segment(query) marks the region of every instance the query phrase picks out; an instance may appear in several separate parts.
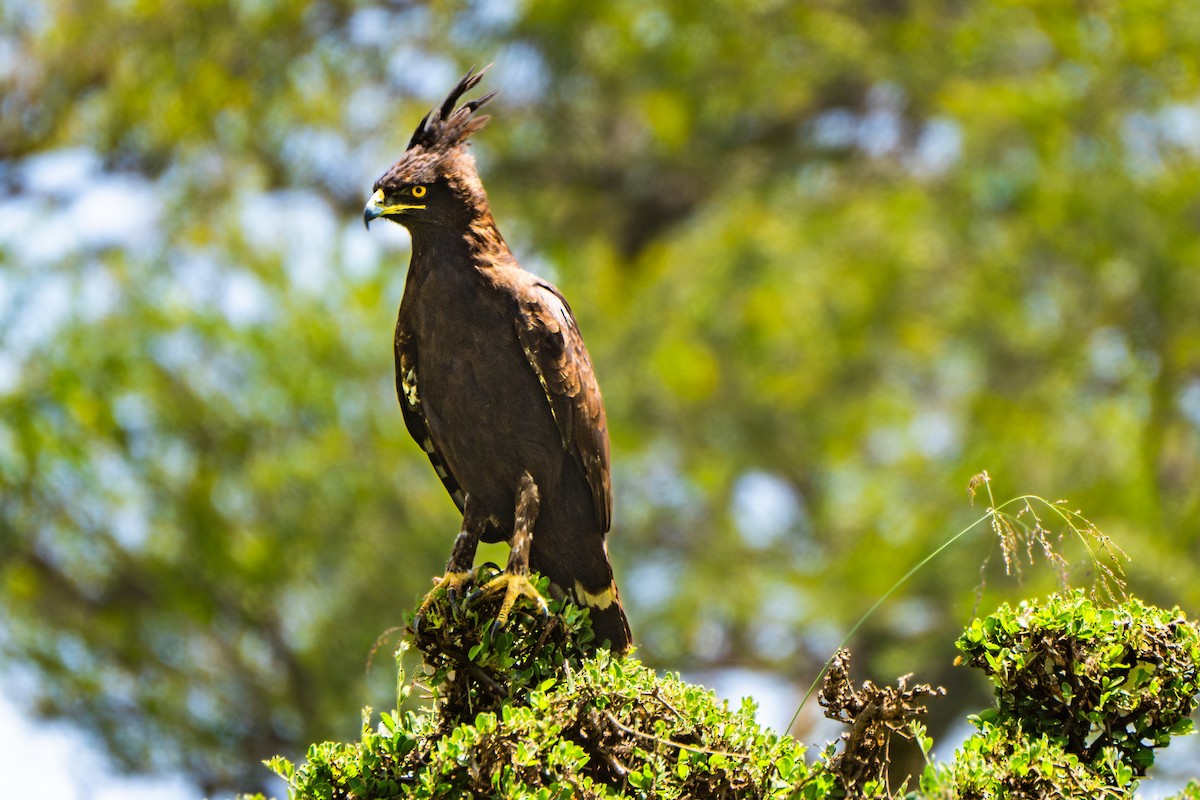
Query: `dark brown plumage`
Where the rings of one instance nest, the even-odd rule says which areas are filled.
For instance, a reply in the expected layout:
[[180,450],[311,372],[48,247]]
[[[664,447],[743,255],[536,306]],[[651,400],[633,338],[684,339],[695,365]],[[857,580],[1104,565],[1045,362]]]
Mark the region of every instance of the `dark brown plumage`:
[[606,417],[590,360],[569,305],[554,286],[521,268],[497,229],[467,144],[468,136],[482,128],[489,117],[473,115],[493,94],[456,106],[482,76],[469,71],[441,106],[424,116],[402,158],[375,183],[375,192],[363,215],[366,222],[381,216],[404,225],[412,235],[412,255],[395,332],[397,389],[408,430],[426,452],[464,518],[440,585],[458,589],[470,581],[477,542],[507,540],[513,547],[505,572],[483,590],[505,592],[501,622],[518,594],[537,598],[526,577],[530,568],[548,576],[554,585],[590,609],[598,641],[608,640],[617,653],[629,648],[630,636],[605,547],[612,507]]

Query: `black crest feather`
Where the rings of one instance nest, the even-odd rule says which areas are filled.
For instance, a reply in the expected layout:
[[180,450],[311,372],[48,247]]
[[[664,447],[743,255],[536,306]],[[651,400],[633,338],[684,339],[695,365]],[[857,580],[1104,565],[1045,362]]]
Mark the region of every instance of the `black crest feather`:
[[421,147],[427,150],[445,150],[461,145],[470,135],[483,127],[488,120],[489,116],[473,117],[474,113],[494,97],[496,92],[491,92],[477,99],[465,103],[456,109],[458,102],[463,95],[478,84],[491,65],[476,73],[473,66],[453,89],[441,106],[428,112],[418,125],[407,148]]

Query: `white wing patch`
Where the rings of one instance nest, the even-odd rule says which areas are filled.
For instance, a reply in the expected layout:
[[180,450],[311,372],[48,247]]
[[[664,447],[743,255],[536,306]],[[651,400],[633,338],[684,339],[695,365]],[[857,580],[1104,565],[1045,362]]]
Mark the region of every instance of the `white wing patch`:
[[405,401],[413,409],[418,408],[420,404],[415,369],[409,368],[402,377],[402,389]]

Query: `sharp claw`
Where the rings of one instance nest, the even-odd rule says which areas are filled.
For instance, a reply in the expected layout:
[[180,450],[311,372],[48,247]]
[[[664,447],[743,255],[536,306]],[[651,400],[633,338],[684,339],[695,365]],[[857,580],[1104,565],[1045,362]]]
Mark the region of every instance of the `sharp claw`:
[[[510,573],[503,571],[485,583],[479,586],[477,573],[470,573],[451,582],[449,574],[438,582],[438,587],[445,585],[450,614],[458,619],[463,608],[474,603],[487,595],[499,594],[503,597],[499,613],[491,628],[493,636],[500,631],[506,623],[510,611],[518,597],[525,596],[537,604],[540,613],[544,618],[551,614],[545,598],[541,595],[526,575]],[[418,612],[422,614],[432,598],[432,591]],[[474,583],[476,587],[467,593],[464,589]],[[459,602],[460,592],[464,592],[462,602]]]
[[447,572],[443,577],[434,580],[434,587],[425,597],[417,611],[418,616],[423,615],[434,599],[439,589],[444,588],[445,592],[452,614],[457,606],[455,601],[459,592],[473,580],[473,575],[469,572],[464,573],[454,572]]

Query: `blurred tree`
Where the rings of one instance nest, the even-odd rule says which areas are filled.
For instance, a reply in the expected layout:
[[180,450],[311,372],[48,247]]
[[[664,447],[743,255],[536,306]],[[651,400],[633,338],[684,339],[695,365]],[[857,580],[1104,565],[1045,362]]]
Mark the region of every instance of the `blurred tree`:
[[[450,502],[404,433],[391,388],[390,331],[408,257],[401,233],[362,233],[358,222],[369,182],[396,157],[417,119],[469,65],[494,61],[495,122],[475,145],[501,226],[526,264],[553,276],[578,312],[608,401],[618,485],[611,549],[643,659],[671,668],[762,667],[806,684],[848,625],[905,569],[973,517],[962,501],[966,478],[986,466],[1005,489],[1069,497],[1132,554],[1131,587],[1152,602],[1200,602],[1200,169],[1200,7],[1161,0],[1078,2],[624,2],[166,2],[6,2],[0,5],[0,596],[6,610],[0,638],[8,669],[40,711],[93,729],[129,768],[185,768],[207,792],[255,788],[265,777],[257,760],[311,740],[354,733],[344,709],[388,695],[359,677],[371,644],[427,586],[457,525]],[[956,547],[871,621],[855,644],[881,678],[909,671],[954,686],[951,641],[971,610],[987,544]],[[1042,590],[1050,576],[1029,575],[1024,594]]]

